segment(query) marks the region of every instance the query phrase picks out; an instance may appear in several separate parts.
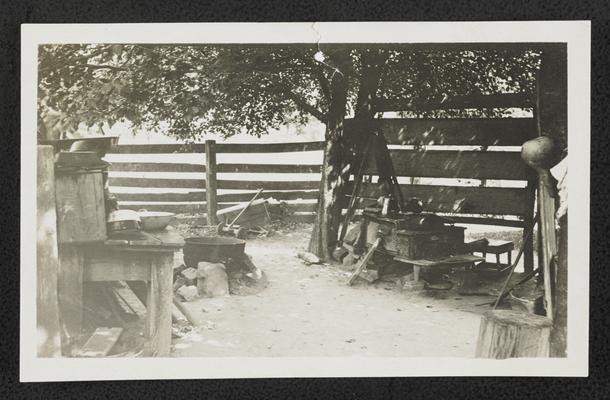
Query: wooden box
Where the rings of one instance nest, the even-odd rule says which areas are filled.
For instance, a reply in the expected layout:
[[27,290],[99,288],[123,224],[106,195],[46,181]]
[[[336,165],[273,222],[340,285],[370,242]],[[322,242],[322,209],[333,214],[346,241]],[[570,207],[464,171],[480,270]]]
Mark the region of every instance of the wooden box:
[[106,219],[102,170],[71,170],[67,171],[57,170],[55,186],[56,192],[57,224],[58,242],[62,244],[103,241],[107,238],[106,225]]
[[401,256],[411,259],[436,258],[463,253],[464,237],[464,227],[447,226],[446,228],[432,231],[420,231],[398,230],[389,243],[395,247],[395,251]]
[[388,218],[370,218],[367,224],[366,240],[369,245],[374,242],[377,237],[381,236],[384,238],[383,243],[383,250],[391,254],[411,259],[434,258],[463,253],[464,241],[464,227],[448,226],[444,226],[436,229],[424,230],[414,230],[404,229],[402,221],[398,220],[392,220]]

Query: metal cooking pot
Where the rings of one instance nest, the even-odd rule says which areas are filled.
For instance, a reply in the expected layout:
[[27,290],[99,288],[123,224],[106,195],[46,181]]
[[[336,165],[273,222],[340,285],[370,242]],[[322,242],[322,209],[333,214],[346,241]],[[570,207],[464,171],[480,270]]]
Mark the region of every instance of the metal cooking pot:
[[107,229],[108,233],[127,232],[134,232],[140,230],[140,224],[141,220],[137,212],[132,210],[113,210],[108,216],[107,225]]
[[228,237],[192,237],[185,239],[185,245],[183,249],[184,259],[185,266],[196,268],[199,261],[214,262],[226,262],[229,258],[236,259],[244,256],[246,242],[239,239]]

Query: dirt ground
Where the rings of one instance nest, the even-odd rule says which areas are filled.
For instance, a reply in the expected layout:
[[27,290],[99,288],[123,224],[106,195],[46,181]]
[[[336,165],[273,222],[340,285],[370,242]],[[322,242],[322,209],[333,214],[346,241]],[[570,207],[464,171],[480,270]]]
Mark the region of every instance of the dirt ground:
[[350,274],[342,265],[305,265],[295,255],[306,248],[312,225],[298,225],[269,237],[248,240],[246,250],[256,265],[266,273],[269,281],[268,286],[257,294],[228,296],[219,298],[201,298],[185,304],[200,321],[200,326],[173,340],[172,355],[176,357],[213,357],[230,356],[253,357],[286,356],[406,356],[473,357],[479,328],[480,313],[489,310],[489,306],[476,306],[481,303],[492,300],[491,296],[461,296],[455,291],[407,293],[392,282],[380,282],[373,284],[362,281],[351,287],[346,284]]

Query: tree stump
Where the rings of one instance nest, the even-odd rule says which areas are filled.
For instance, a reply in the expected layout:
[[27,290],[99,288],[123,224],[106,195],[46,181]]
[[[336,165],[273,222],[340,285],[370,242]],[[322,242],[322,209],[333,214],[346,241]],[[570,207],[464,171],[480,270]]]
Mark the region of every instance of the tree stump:
[[549,357],[550,335],[552,324],[550,319],[538,315],[508,310],[494,310],[486,313],[482,316],[475,356],[479,358],[486,358],[499,359],[525,357]]

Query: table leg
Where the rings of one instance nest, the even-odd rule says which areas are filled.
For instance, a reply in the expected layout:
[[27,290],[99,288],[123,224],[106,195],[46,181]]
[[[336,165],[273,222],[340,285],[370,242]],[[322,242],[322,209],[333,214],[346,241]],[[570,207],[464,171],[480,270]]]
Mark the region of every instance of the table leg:
[[58,250],[59,262],[57,290],[60,315],[61,341],[62,353],[65,356],[75,355],[75,346],[79,337],[82,333],[83,301],[83,253],[77,245],[68,244],[64,244],[59,246]]
[[416,282],[420,281],[419,280],[421,268],[421,266],[415,265],[413,265],[413,280]]
[[146,322],[148,341],[148,356],[166,357],[170,355],[171,337],[171,329],[172,323],[171,318],[172,294],[172,272],[173,254],[162,254],[152,260],[151,265],[151,278],[149,282],[147,297],[147,318]]

